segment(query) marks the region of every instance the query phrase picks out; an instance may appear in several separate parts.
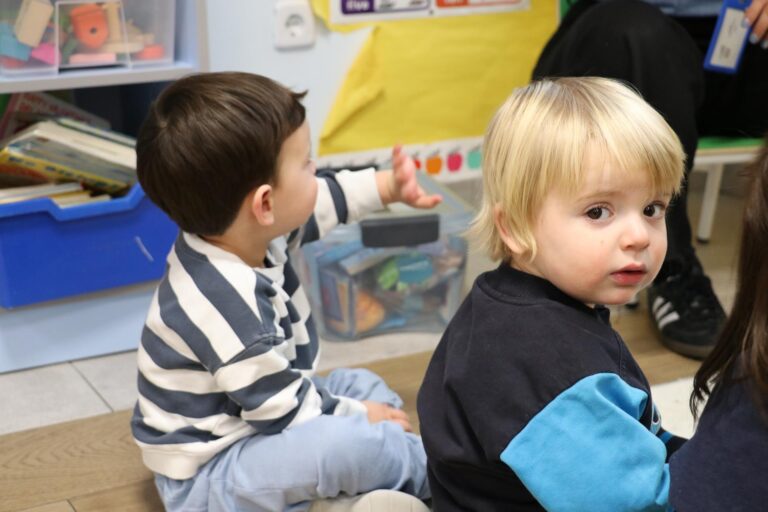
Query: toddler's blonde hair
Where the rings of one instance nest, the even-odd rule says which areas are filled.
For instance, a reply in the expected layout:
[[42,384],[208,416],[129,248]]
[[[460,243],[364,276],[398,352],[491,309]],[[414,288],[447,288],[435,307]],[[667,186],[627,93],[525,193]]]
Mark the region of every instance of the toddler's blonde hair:
[[570,193],[577,191],[583,180],[585,155],[588,145],[594,147],[622,173],[647,172],[655,192],[678,193],[683,175],[685,156],[678,137],[662,117],[632,89],[614,80],[594,77],[542,79],[515,90],[498,111],[489,125],[483,144],[483,198],[480,212],[473,221],[472,230],[480,239],[492,259],[509,259],[513,257],[502,239],[494,221],[494,209],[499,205],[502,225],[532,259],[537,252],[532,230],[536,216],[547,193],[554,188]]

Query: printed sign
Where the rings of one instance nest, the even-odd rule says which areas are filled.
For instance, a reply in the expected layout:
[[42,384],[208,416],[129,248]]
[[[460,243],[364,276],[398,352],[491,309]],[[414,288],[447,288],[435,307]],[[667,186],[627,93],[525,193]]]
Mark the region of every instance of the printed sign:
[[391,20],[437,16],[445,16],[466,15],[527,9],[530,7],[530,0],[331,0],[331,22],[337,24],[346,24],[377,20]]

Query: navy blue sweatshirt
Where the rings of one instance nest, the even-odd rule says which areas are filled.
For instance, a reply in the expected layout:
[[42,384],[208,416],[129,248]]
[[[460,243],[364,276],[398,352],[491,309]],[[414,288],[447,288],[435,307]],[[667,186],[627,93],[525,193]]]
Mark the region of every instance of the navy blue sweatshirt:
[[669,482],[668,454],[684,441],[662,430],[658,413],[652,402],[649,384],[619,335],[610,327],[608,309],[601,307],[592,308],[566,295],[547,281],[503,265],[478,277],[471,291],[446,330],[430,362],[418,398],[418,413],[428,461],[428,470],[435,511],[595,511],[668,510]]
[[[749,381],[741,380],[718,385],[710,397],[701,417],[694,436],[670,459],[671,479],[670,501],[678,512],[752,512],[768,510],[768,421],[758,410]],[[763,397],[764,401],[768,407],[768,399]]]

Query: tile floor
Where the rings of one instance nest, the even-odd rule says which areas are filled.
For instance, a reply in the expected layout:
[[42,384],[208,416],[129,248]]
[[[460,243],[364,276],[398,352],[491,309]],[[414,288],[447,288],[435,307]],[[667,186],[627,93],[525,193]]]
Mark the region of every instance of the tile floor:
[[[136,351],[122,353],[8,373],[0,375],[0,393],[3,413],[0,417],[0,435],[56,423],[132,408],[136,399]],[[439,334],[417,333],[416,334],[380,336],[353,343],[337,342],[324,342],[321,370],[364,363],[369,361],[431,350],[439,340]]]
[[[25,370],[0,375],[0,393],[5,411],[14,411],[0,416],[0,435],[66,421],[132,408],[136,399],[136,355],[134,350],[122,353]],[[431,350],[438,343],[439,335],[431,333],[416,333],[373,337],[355,343],[335,342],[324,342],[321,370],[363,363],[375,360]],[[681,380],[653,387],[654,399],[661,411],[666,428],[680,435],[690,435],[693,431],[693,422],[687,407],[687,399],[691,390],[691,379]]]

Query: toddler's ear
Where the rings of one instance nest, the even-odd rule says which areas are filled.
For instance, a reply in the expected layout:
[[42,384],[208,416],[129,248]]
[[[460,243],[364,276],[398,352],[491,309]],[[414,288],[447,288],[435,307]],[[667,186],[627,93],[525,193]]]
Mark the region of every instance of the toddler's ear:
[[501,206],[497,204],[494,208],[494,222],[497,230],[504,244],[508,249],[512,255],[518,257],[522,256],[527,252],[519,242],[517,238],[511,234],[507,226],[504,213],[501,208]]
[[253,215],[259,224],[263,226],[270,226],[275,223],[274,206],[274,190],[272,186],[267,184],[263,184],[255,189],[255,191],[245,200],[250,201],[250,210]]

